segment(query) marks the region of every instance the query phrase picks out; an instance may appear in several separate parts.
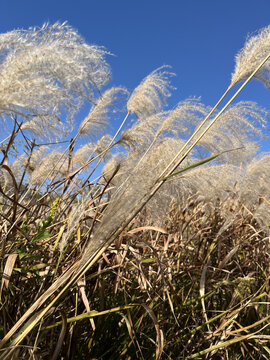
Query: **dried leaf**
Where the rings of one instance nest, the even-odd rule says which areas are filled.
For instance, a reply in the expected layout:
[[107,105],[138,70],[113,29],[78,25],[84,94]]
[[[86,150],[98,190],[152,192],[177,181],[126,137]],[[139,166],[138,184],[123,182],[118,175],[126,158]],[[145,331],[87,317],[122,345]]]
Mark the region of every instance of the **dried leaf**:
[[18,254],[10,254],[7,259],[4,270],[2,278],[1,286],[0,291],[0,300],[1,298],[3,288],[7,289],[9,284],[10,279],[14,266],[15,262],[17,258]]

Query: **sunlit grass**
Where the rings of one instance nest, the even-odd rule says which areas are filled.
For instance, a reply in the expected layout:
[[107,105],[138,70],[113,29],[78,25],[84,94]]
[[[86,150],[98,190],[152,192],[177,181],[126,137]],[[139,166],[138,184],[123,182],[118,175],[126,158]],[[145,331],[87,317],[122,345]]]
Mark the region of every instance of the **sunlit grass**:
[[[236,70],[228,89],[212,109],[194,98],[182,101],[172,110],[163,110],[172,89],[170,73],[165,66],[152,71],[130,95],[123,87],[99,91],[109,78],[109,68],[104,58],[107,53],[103,48],[87,45],[66,23],[7,34],[15,45],[8,50],[3,35],[0,50],[3,56],[3,83],[10,80],[4,70],[16,58],[13,81],[25,89],[18,94],[9,88],[0,106],[2,113],[1,121],[6,127],[0,144],[3,155],[0,177],[1,284],[0,359],[201,359],[269,359],[269,284],[270,154],[257,155],[258,141],[264,135],[266,124],[266,111],[250,101],[231,104],[254,76],[268,85],[270,48],[267,28],[250,40],[236,58]],[[93,103],[89,114],[77,127],[73,119],[83,101]],[[109,132],[109,122],[114,120],[117,113],[123,118],[120,129]],[[218,107],[239,81],[244,81],[219,112]],[[75,137],[68,137],[69,125],[77,131]],[[62,141],[67,141],[69,146],[61,148]],[[23,53],[30,63],[24,63]],[[60,120],[67,111],[67,119]]]

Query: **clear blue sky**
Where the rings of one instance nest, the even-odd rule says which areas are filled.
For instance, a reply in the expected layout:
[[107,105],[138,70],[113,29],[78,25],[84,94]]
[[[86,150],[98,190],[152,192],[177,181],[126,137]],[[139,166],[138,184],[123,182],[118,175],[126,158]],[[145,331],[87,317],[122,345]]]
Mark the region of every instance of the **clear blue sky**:
[[[107,59],[111,65],[113,77],[111,85],[122,85],[131,90],[138,85],[142,78],[158,67],[165,64],[171,65],[177,76],[172,82],[177,89],[169,102],[172,106],[179,101],[191,96],[201,96],[202,101],[207,105],[213,105],[230,82],[230,76],[234,68],[234,57],[243,45],[247,34],[270,24],[270,0],[229,0],[225,1],[211,0],[133,0],[47,0],[43,1],[25,0],[2,0],[0,7],[0,31],[4,32],[17,28],[25,28],[36,25],[41,25],[45,22],[68,21],[71,26],[75,27],[88,43],[103,45],[116,56]],[[270,91],[257,81],[253,81],[238,99],[253,100],[270,111]],[[270,150],[270,140],[263,145],[263,150]]]

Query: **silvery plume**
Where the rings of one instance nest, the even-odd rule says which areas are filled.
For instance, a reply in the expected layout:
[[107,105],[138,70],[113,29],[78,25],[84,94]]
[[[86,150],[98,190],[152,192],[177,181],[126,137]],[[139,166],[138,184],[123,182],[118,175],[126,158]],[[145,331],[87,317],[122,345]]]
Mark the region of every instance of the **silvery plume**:
[[47,129],[46,133],[51,129],[53,133],[58,132],[61,121],[56,119],[62,117],[67,119],[70,127],[75,114],[85,100],[92,102],[96,91],[110,80],[110,69],[105,60],[106,51],[101,47],[94,45],[88,45],[76,31],[65,23],[56,23],[52,25],[45,24],[40,28],[30,28],[26,30],[16,30],[0,35],[0,115],[3,120],[13,114],[20,116],[27,121],[26,129],[34,133],[43,128]]
[[162,110],[163,105],[166,104],[166,98],[170,96],[171,94],[169,89],[173,87],[170,84],[170,77],[174,75],[173,73],[163,70],[169,67],[167,66],[162,66],[154,71],[145,78],[133,92],[127,104],[127,108],[130,113],[134,113],[139,118],[143,117],[145,118],[154,114]]
[[[231,84],[233,85],[239,82],[248,78],[252,73],[260,64],[270,53],[270,26],[260,29],[257,34],[249,37],[240,52],[236,56],[236,63],[234,72],[232,75]],[[270,63],[269,58],[264,64],[257,72],[254,77],[263,82],[268,89],[270,86],[270,79],[269,75],[270,71]]]

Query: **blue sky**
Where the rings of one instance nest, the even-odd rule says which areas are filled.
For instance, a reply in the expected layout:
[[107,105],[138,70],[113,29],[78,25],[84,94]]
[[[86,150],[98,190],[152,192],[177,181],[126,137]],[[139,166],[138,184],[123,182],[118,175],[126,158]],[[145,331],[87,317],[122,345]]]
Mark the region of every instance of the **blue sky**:
[[[68,21],[71,26],[75,27],[88,43],[102,45],[115,55],[107,59],[111,65],[113,77],[111,85],[122,85],[131,90],[138,85],[142,78],[158,67],[165,64],[171,65],[177,77],[173,79],[173,84],[177,89],[170,100],[170,106],[174,105],[179,101],[191,96],[201,96],[201,100],[207,105],[213,105],[228,85],[234,68],[234,57],[244,44],[245,39],[248,34],[262,27],[269,25],[270,0],[229,0],[225,1],[211,0],[138,0],[134,1],[124,0],[47,0],[43,1],[23,0],[2,0],[0,7],[0,31],[4,32],[17,28],[26,28],[30,26],[41,25],[45,22]],[[260,83],[254,80],[240,96],[238,100],[253,100],[270,111],[270,92]],[[270,139],[263,146],[263,150],[270,150]]]

